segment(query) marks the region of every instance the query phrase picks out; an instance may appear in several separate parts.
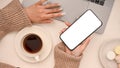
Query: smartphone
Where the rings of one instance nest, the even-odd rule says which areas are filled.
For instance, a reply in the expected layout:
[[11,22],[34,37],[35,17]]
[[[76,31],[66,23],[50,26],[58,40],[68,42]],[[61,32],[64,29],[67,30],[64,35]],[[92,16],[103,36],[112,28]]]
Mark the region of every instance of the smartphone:
[[79,45],[92,34],[99,28],[102,26],[102,21],[97,17],[93,11],[89,9],[89,11],[88,9],[85,13],[81,14],[83,15],[81,16],[76,20],[75,20],[73,24],[60,35],[60,38],[70,50],[73,50]]

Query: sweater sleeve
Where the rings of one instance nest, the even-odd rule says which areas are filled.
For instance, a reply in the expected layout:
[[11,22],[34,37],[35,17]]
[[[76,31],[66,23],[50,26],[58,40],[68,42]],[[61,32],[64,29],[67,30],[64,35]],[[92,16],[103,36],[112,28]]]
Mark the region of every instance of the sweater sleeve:
[[17,68],[17,67],[4,63],[0,62],[0,68]]
[[64,44],[62,42],[58,44],[55,48],[54,52],[55,64],[54,68],[79,68],[79,63],[82,56],[76,57],[68,54],[64,52],[65,50]]
[[19,0],[14,0],[7,5],[7,6],[0,10],[0,39],[6,35],[8,33],[13,31],[17,31],[29,25],[32,25],[31,21],[29,19],[25,13],[24,9],[20,3]]

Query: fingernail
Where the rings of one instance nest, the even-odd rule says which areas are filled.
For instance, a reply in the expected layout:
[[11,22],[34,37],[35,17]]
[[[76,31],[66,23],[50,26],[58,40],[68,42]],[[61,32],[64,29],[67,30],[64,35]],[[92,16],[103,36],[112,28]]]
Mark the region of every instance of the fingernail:
[[62,5],[60,3],[56,3],[60,6]]
[[60,14],[62,15],[66,15],[66,13],[64,12],[62,13]]
[[58,9],[61,10],[63,10],[63,8]]

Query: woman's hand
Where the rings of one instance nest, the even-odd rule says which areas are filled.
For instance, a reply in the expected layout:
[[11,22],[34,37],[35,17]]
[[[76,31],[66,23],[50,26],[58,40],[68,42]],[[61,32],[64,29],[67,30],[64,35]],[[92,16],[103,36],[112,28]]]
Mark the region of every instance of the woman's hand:
[[66,51],[65,52],[71,55],[78,56],[82,55],[82,54],[86,47],[89,43],[90,42],[90,38],[87,38],[85,41],[72,51],[70,51],[66,46]]
[[33,23],[38,23],[43,22],[48,23],[52,22],[54,18],[60,17],[64,15],[64,13],[61,13],[62,9],[61,9],[59,4],[57,3],[51,3],[43,5],[45,4],[43,3],[47,1],[45,0],[40,0],[40,1],[33,5],[29,7],[25,8],[25,10],[28,16]]
[[[85,40],[85,41],[72,51],[70,51],[65,45],[65,52],[71,55],[78,56],[82,55],[83,52],[89,43],[90,41],[90,37]],[[66,25],[69,26],[70,26],[70,23],[66,22]],[[64,32],[66,30],[64,29],[61,31]]]

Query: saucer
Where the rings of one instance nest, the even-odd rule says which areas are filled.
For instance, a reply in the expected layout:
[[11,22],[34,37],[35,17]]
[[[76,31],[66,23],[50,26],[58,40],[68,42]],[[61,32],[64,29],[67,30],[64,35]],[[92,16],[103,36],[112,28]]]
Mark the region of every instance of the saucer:
[[109,60],[106,56],[109,51],[113,51],[116,46],[120,45],[120,39],[115,39],[110,41],[109,41],[102,44],[99,50],[99,59],[104,68],[117,68],[117,62],[116,64],[115,60]]
[[[18,32],[18,33],[15,38],[15,49],[18,56],[23,60],[27,62],[34,63],[39,62],[45,60],[50,53],[52,48],[52,41],[49,31],[48,32],[45,28],[33,25],[34,26],[27,27]],[[38,54],[39,58],[39,61],[35,60],[35,58],[33,57],[29,57],[25,55],[25,53],[21,47],[22,45],[22,41],[23,37],[27,34],[30,34],[28,33],[32,34],[36,34],[41,37],[42,41],[43,41],[43,45],[44,44],[40,54]]]

